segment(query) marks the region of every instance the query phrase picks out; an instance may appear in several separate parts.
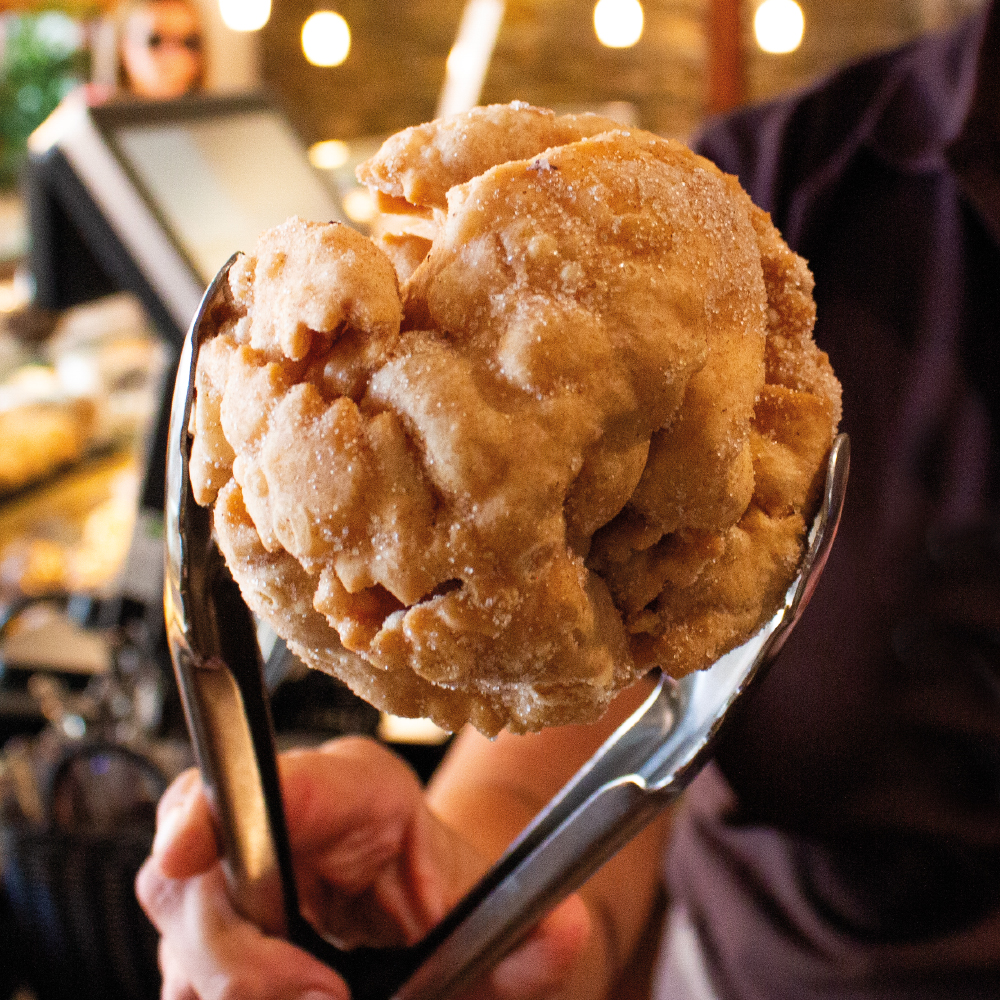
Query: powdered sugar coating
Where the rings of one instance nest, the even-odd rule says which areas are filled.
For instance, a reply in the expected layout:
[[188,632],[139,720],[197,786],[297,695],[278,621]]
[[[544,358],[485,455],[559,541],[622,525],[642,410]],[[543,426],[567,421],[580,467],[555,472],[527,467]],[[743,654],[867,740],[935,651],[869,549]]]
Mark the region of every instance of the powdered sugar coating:
[[[839,387],[812,341],[811,276],[735,182],[677,143],[617,127],[578,138],[580,125],[525,106],[508,106],[426,126],[388,144],[363,173],[391,199],[426,198],[437,213],[426,254],[397,272],[376,245],[348,228],[291,221],[271,232],[233,269],[231,307],[199,360],[191,471],[198,501],[213,504],[219,542],[246,598],[311,665],[337,673],[369,701],[396,714],[429,716],[451,730],[470,720],[485,733],[594,719],[620,689],[657,664],[677,674],[702,667],[749,635],[769,616],[796,568],[823,461],[839,418]],[[508,159],[501,133],[523,119],[517,142],[567,132],[572,138]],[[486,129],[492,143],[455,153]]]

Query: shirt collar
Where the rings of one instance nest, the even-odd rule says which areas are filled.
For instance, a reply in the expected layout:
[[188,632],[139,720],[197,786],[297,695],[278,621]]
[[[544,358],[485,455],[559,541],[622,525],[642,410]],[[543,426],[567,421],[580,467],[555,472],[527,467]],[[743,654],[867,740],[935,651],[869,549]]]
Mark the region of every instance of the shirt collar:
[[867,115],[868,136],[859,137],[862,144],[895,168],[909,172],[937,171],[947,168],[946,150],[961,136],[974,107],[979,107],[980,93],[991,97],[995,111],[999,78],[995,75],[989,88],[977,87],[977,69],[988,67],[979,57],[989,26],[1000,27],[1000,6],[991,1],[981,13],[968,19],[951,32],[926,36],[909,47],[905,57],[896,62],[892,76],[883,86],[879,103],[874,114]]

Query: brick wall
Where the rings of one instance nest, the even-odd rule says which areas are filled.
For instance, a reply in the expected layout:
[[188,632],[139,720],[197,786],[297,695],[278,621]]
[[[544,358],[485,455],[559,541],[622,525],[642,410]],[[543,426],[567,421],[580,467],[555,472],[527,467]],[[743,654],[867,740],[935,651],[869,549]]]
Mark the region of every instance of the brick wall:
[[[465,0],[274,0],[272,17],[261,36],[262,78],[275,90],[306,140],[384,135],[434,116],[450,50]],[[703,116],[705,85],[706,42],[703,28],[708,0],[644,0],[646,23],[642,40],[630,50],[606,50],[595,39],[591,17],[593,0],[510,0],[481,98],[486,102],[520,99],[560,109],[599,108],[607,102],[624,101],[634,106],[638,123],[662,134],[685,137]],[[752,18],[756,0],[746,0],[742,14],[747,98],[757,100],[799,85],[839,63],[908,38],[930,23],[946,23],[981,0],[800,0],[808,22],[803,48],[790,56],[765,56],[752,42]],[[321,5],[335,8],[352,28],[352,51],[341,67],[317,68],[306,64],[298,36],[304,19]]]

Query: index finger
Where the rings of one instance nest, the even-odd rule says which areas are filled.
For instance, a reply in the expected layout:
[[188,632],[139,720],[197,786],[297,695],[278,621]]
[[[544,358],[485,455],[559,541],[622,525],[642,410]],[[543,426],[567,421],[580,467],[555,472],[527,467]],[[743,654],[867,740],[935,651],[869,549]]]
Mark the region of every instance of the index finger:
[[177,995],[205,1000],[287,1000],[291,997],[311,997],[315,1000],[349,1000],[347,986],[333,970],[285,940],[269,936],[234,912],[228,898],[224,876],[219,865],[203,875],[176,883],[163,878],[153,862],[148,862],[140,874],[140,892],[163,939],[161,958],[165,965],[164,975]]

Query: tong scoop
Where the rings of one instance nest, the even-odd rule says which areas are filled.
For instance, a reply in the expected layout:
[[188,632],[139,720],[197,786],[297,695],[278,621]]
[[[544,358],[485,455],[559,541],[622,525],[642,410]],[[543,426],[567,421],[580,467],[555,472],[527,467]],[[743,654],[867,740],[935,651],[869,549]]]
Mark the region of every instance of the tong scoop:
[[234,255],[209,286],[184,341],[174,389],[167,458],[165,612],[169,644],[196,757],[215,810],[231,898],[242,915],[270,933],[283,935],[341,973],[358,1000],[447,1000],[505,955],[547,911],[580,885],[682,791],[707,758],[726,715],[778,651],[814,591],[839,523],[849,468],[849,440],[838,436],[830,452],[822,504],[810,531],[805,557],[778,610],[756,635],[706,669],[676,680],[663,676],[644,703],[535,818],[482,880],[424,939],[411,947],[340,949],[323,938],[299,913],[277,770],[275,742],[255,625],[212,537],[210,512],[194,503],[189,477],[189,426],[199,345],[210,328]]

